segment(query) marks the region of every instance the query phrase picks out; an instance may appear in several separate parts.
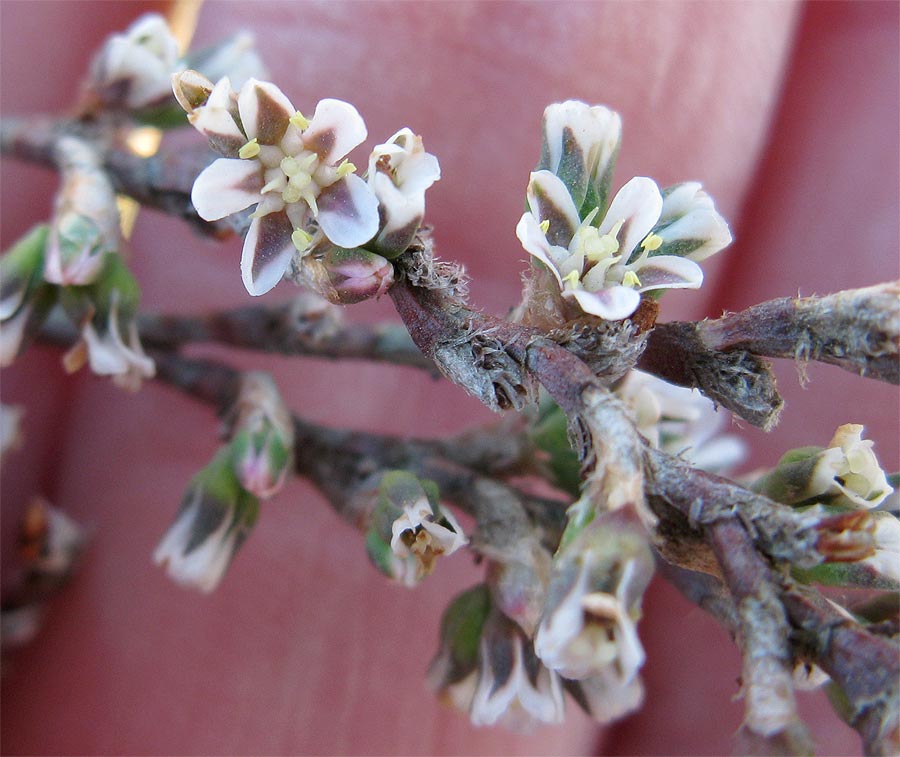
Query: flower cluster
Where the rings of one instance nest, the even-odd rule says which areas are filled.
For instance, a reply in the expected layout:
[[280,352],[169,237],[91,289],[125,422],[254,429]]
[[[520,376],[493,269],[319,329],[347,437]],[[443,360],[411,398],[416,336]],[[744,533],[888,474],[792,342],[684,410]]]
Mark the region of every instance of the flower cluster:
[[582,311],[611,321],[629,317],[638,307],[642,292],[674,288],[699,288],[704,277],[697,263],[731,243],[731,234],[709,197],[695,181],[677,185],[661,191],[650,178],[637,177],[625,184],[606,207],[613,166],[620,139],[621,122],[617,115],[606,108],[570,101],[548,107],[544,116],[544,148],[539,169],[532,173],[527,190],[528,211],[521,218],[515,231],[524,248],[552,272],[564,298],[574,300]]
[[[186,71],[174,79],[174,90],[192,125],[207,137],[212,147],[227,157],[216,160],[197,177],[191,197],[198,214],[206,220],[217,220],[255,205],[243,249],[241,267],[243,282],[251,295],[265,294],[281,280],[294,256],[322,258],[331,248],[346,251],[371,243],[372,250],[363,251],[363,267],[379,280],[371,294],[380,293],[389,282],[384,256],[394,256],[405,250],[423,219],[425,190],[440,176],[437,160],[422,149],[421,139],[405,128],[372,152],[368,181],[360,178],[346,156],[367,138],[366,125],[355,107],[338,99],[320,100],[311,118],[306,118],[274,84],[250,78],[236,93],[227,77],[214,84],[195,71]],[[339,289],[330,282],[323,292],[342,302]],[[331,280],[327,272],[313,281]],[[354,287],[350,297],[358,294],[361,287]]]

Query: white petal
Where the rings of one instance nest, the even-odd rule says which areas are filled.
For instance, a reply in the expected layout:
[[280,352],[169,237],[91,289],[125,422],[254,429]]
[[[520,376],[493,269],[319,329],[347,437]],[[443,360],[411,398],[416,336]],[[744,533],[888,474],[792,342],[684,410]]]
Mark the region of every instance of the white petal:
[[699,288],[703,281],[703,271],[692,259],[664,255],[647,258],[641,263],[631,268],[641,281],[641,285],[637,290],[641,292],[653,289],[678,288]]
[[263,177],[258,161],[224,158],[220,158],[207,167],[197,178],[193,186],[191,198],[198,215],[205,220],[212,221],[240,211],[259,201]]
[[714,204],[708,194],[702,191],[702,185],[698,182],[685,182],[662,189],[663,205],[658,223],[662,224],[671,221],[697,209],[703,208],[712,209]]
[[627,287],[617,286],[595,292],[590,292],[583,290],[577,290],[570,292],[566,292],[566,295],[575,298],[581,308],[586,312],[608,320],[621,320],[631,315],[637,308],[640,302],[640,294],[636,291]]
[[323,99],[318,104],[308,127],[303,134],[303,140],[306,147],[318,153],[325,164],[334,164],[366,139],[367,131],[364,120],[354,106],[344,101],[333,99]]
[[264,294],[277,285],[282,278],[289,264],[295,249],[291,237],[293,228],[285,213],[281,212],[267,215],[253,220],[246,236],[242,252],[241,267],[242,279],[248,292],[255,296]]
[[550,225],[546,236],[551,244],[564,247],[568,247],[581,222],[577,209],[564,183],[554,174],[547,170],[531,172],[526,194],[529,206],[532,212],[540,222],[549,221]]
[[378,200],[369,186],[356,174],[348,174],[337,182],[323,189],[318,198],[318,212],[317,219],[324,234],[337,246],[348,248],[358,247],[368,241],[377,233],[379,224]]
[[564,287],[558,264],[554,259],[564,260],[568,255],[568,251],[564,248],[550,246],[537,220],[531,212],[525,212],[516,227],[516,235],[526,251],[544,263],[556,277],[561,289]]
[[732,237],[729,227],[722,216],[713,209],[696,209],[655,232],[663,238],[663,245],[660,249],[665,252],[666,246],[675,243],[697,241],[684,255],[691,260],[702,261],[719,251],[731,243]]
[[627,264],[629,255],[652,229],[658,220],[662,206],[662,198],[656,183],[647,177],[635,177],[623,186],[615,196],[603,221],[599,227],[599,233],[603,235],[609,232],[620,220],[624,223],[617,237],[620,244],[619,252],[622,256],[622,262]]
[[422,153],[411,156],[397,167],[397,184],[405,194],[416,194],[423,193],[436,181],[440,179],[441,174],[438,159],[430,153]]
[[296,111],[290,101],[276,85],[250,78],[242,85],[238,98],[238,105],[241,121],[248,140],[257,139],[261,145],[277,145],[284,135],[290,119]]

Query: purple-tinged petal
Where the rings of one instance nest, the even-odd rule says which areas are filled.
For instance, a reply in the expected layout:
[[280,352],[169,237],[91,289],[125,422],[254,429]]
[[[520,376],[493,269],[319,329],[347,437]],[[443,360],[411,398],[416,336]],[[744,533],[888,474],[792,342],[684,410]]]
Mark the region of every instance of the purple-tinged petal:
[[333,99],[323,99],[318,104],[308,127],[303,134],[303,141],[306,148],[316,152],[324,163],[329,164],[336,163],[367,138],[367,131],[364,120],[354,106],[344,101]]
[[564,254],[554,256],[554,251],[540,227],[538,222],[532,213],[525,212],[516,226],[516,235],[526,251],[538,259],[546,265],[556,278],[562,289],[563,283],[559,270],[559,265],[554,261],[554,257],[564,258],[568,251],[563,248],[555,248]]
[[618,222],[624,222],[617,236],[620,245],[619,252],[623,257],[623,262],[627,262],[630,254],[652,229],[658,220],[663,202],[659,189],[654,181],[646,177],[635,177],[622,187],[612,201],[605,217],[599,227],[599,233],[603,235],[609,233]]
[[728,225],[720,214],[711,208],[700,208],[692,211],[655,232],[664,240],[658,251],[662,254],[679,255],[694,261],[702,261],[729,245],[733,239]]
[[379,222],[378,200],[369,186],[356,174],[348,174],[338,181],[323,189],[317,198],[318,206],[317,219],[322,230],[331,242],[338,246],[348,248],[358,247],[371,239],[378,232]]
[[238,98],[238,106],[241,120],[248,140],[257,139],[260,145],[278,145],[286,131],[290,119],[296,111],[290,101],[276,85],[250,78],[241,89]]
[[255,296],[264,294],[277,285],[282,278],[289,264],[295,250],[292,240],[293,227],[285,212],[280,212],[253,219],[244,243],[241,262],[242,279],[248,292]]
[[701,287],[703,280],[703,271],[694,261],[685,258],[674,256],[656,256],[648,258],[640,265],[631,268],[640,280],[641,284],[637,291],[644,291],[652,289],[677,288],[684,288],[695,289]]
[[608,320],[620,320],[632,315],[640,303],[640,294],[636,291],[627,287],[615,286],[592,293],[581,289],[564,293],[568,296],[574,297],[583,311]]
[[564,183],[554,174],[545,170],[531,173],[526,193],[529,206],[532,212],[540,222],[549,221],[549,228],[546,235],[550,244],[567,248],[581,223],[577,209]]
[[240,211],[259,201],[262,182],[262,173],[258,161],[220,158],[207,167],[197,178],[193,186],[191,200],[199,216],[205,220],[212,221]]

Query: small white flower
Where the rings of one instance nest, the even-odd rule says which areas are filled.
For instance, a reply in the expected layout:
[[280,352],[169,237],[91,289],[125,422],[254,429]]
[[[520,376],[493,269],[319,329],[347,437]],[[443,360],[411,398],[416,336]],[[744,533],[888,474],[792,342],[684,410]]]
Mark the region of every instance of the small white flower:
[[840,503],[859,508],[871,508],[879,506],[893,490],[873,451],[874,442],[862,439],[863,426],[856,424],[844,424],[837,429],[827,448],[819,454],[808,485],[807,496],[812,497],[837,494]]
[[383,224],[374,243],[375,249],[389,253],[398,254],[407,248],[423,219],[425,206],[425,191],[436,181],[440,179],[440,168],[436,157],[424,150],[422,139],[407,127],[397,132],[385,143],[376,146],[370,155],[368,169],[368,184],[378,199],[383,220]]
[[306,253],[313,238],[305,229],[313,217],[326,237],[337,247],[354,248],[370,240],[379,229],[378,200],[364,180],[354,174],[355,167],[342,158],[365,139],[367,134],[363,119],[351,104],[330,98],[320,101],[312,118],[307,120],[274,84],[251,79],[243,85],[235,100],[227,78],[216,83],[206,104],[190,112],[191,123],[219,150],[233,157],[218,159],[197,176],[191,198],[199,215],[206,220],[217,220],[256,204],[252,222],[244,242],[241,266],[243,281],[249,293],[260,296],[280,282],[295,252]]
[[663,240],[657,254],[677,255],[699,262],[720,251],[732,242],[732,235],[726,222],[715,209],[713,201],[698,182],[685,182],[662,189],[663,204],[659,219],[652,232]]
[[482,636],[479,648],[478,677],[470,711],[471,722],[477,726],[501,723],[512,730],[527,732],[538,724],[563,722],[565,706],[561,681],[557,674],[543,665],[535,655],[531,645],[517,625],[496,613]]
[[612,667],[607,667],[593,675],[575,682],[574,686],[581,694],[581,702],[589,715],[598,723],[607,724],[619,719],[639,708],[643,701],[644,691],[640,677],[635,677],[625,683]]
[[900,519],[888,512],[873,512],[869,515],[875,520],[874,533],[875,553],[860,562],[870,566],[878,573],[900,584]]
[[703,276],[699,266],[691,260],[673,255],[651,255],[662,244],[662,239],[651,232],[660,217],[663,201],[658,188],[650,178],[638,177],[631,180],[614,197],[606,214],[597,227],[592,225],[599,212],[597,207],[582,220],[565,184],[548,170],[531,173],[527,194],[530,211],[523,214],[515,231],[525,249],[549,268],[556,278],[564,296],[575,300],[585,312],[610,320],[619,320],[630,316],[640,304],[640,292],[670,288],[697,288],[702,284]]
[[720,433],[728,416],[725,412],[718,410],[713,402],[694,389],[676,386],[641,371],[632,370],[616,390],[616,394],[624,401],[640,433],[655,447],[688,460],[697,468],[718,473],[726,472],[741,462],[745,455],[745,445],[738,437]]
[[392,553],[403,562],[415,564],[415,582],[431,572],[438,557],[451,554],[468,543],[461,527],[449,510],[441,510],[437,517],[426,497],[403,507],[402,514],[393,521],[391,529],[392,535],[390,546]]
[[133,110],[157,103],[170,96],[170,77],[179,67],[178,44],[161,15],[148,13],[135,21],[124,33],[111,35],[93,62],[90,77],[90,85],[104,102],[121,103]]

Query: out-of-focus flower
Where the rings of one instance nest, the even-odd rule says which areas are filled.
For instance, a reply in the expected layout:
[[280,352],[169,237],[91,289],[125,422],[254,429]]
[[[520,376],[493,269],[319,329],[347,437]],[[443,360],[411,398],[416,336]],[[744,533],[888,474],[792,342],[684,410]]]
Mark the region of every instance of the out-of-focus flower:
[[559,177],[567,188],[576,207],[585,215],[595,207],[606,208],[614,165],[621,142],[621,119],[619,114],[603,106],[589,106],[583,102],[571,100],[549,106],[544,110],[542,152],[537,170],[547,170]]
[[603,514],[581,530],[555,559],[545,610],[535,638],[535,650],[545,664],[568,679],[582,679],[601,675],[612,685],[623,689],[631,685],[644,661],[644,653],[637,635],[636,622],[640,614],[641,599],[653,574],[653,558],[644,534],[628,514],[617,511]]
[[863,425],[845,424],[837,429],[827,448],[809,447],[793,450],[785,454],[776,467],[753,485],[755,489],[784,504],[799,505],[815,502],[855,509],[878,507],[893,490],[873,451],[874,442],[862,439]]
[[650,256],[662,241],[650,233],[662,209],[662,198],[656,184],[650,179],[641,176],[631,180],[618,192],[598,226],[592,225],[600,210],[594,209],[582,221],[567,188],[559,178],[547,170],[531,173],[527,194],[530,211],[523,215],[516,229],[517,236],[525,249],[549,268],[556,278],[564,296],[574,299],[583,311],[610,320],[619,320],[630,316],[639,306],[640,292],[670,288],[697,288],[702,284],[703,276],[699,266],[689,259],[675,256]]
[[118,251],[120,242],[119,217],[114,190],[102,165],[102,158],[88,142],[74,137],[62,137],[57,145],[56,152],[62,178],[62,186],[57,196],[55,210],[46,250],[45,278],[49,282],[65,286],[92,284],[103,269],[106,253]]
[[291,415],[284,403],[271,376],[261,372],[243,373],[234,411],[235,415],[230,446],[234,456],[234,467],[239,480],[244,489],[262,499],[268,498],[280,491],[288,473],[293,468],[293,451],[294,433]]
[[60,291],[62,304],[75,322],[80,324],[81,339],[63,358],[64,366],[69,373],[77,371],[87,362],[94,374],[111,376],[117,385],[129,391],[138,391],[144,378],[151,378],[156,374],[153,360],[144,353],[139,337],[136,320],[140,293],[138,284],[120,257],[114,253],[107,253],[104,266],[96,281],[90,287],[68,287]]
[[[860,510],[824,516],[817,526],[818,536],[816,547],[828,563],[848,563],[852,567],[861,566],[872,570],[879,576],[886,578],[896,586],[900,585],[900,521],[894,513],[883,511]],[[833,577],[828,575],[822,576],[822,568],[815,568],[809,573],[812,580],[837,583],[843,578],[851,583],[855,580],[866,586],[866,577],[855,571]]]
[[159,104],[170,96],[171,75],[181,66],[178,53],[178,45],[162,16],[155,14],[146,14],[135,21],[125,32],[111,35],[93,60],[86,85],[91,93],[105,106],[127,108],[132,110]]
[[36,497],[31,502],[26,510],[21,526],[19,549],[30,573],[44,578],[61,579],[67,576],[83,548],[86,540],[85,530],[65,513],[42,498]]
[[388,471],[382,479],[377,506],[373,512],[367,540],[367,549],[374,564],[386,575],[407,586],[414,586],[432,572],[439,557],[451,554],[467,543],[461,527],[450,511],[442,509],[438,502],[438,491],[432,481],[423,481],[404,471]]
[[253,295],[265,294],[281,280],[295,252],[307,254],[314,237],[307,229],[314,218],[323,234],[336,246],[354,249],[374,237],[379,227],[378,200],[365,181],[354,174],[355,167],[343,158],[366,138],[367,132],[363,119],[351,104],[330,98],[320,101],[312,118],[307,120],[274,84],[251,79],[244,84],[236,98],[226,77],[210,88],[209,98],[203,106],[194,104],[203,88],[198,85],[196,72],[186,72],[174,80],[174,88],[182,104],[188,103],[191,123],[210,139],[211,146],[230,157],[218,159],[197,176],[191,197],[198,214],[206,220],[217,220],[256,204],[252,222],[244,242],[241,267],[245,287]]
[[424,217],[425,191],[436,181],[440,179],[440,168],[436,157],[424,150],[422,139],[407,127],[397,132],[385,143],[376,146],[370,156],[368,168],[368,184],[379,201],[381,220],[380,229],[372,245],[374,249],[390,258],[399,255],[409,246]]
[[714,403],[696,390],[676,386],[641,371],[632,370],[616,389],[616,393],[625,403],[639,431],[653,446],[671,454],[680,455],[698,468],[712,472],[725,473],[742,461],[745,455],[745,446],[738,437],[720,433],[727,417],[726,411],[717,410]]
[[565,708],[562,685],[558,675],[543,665],[534,652],[531,641],[526,638],[519,626],[495,610],[485,624],[479,645],[478,675],[470,710],[470,719],[475,726],[502,724],[515,731],[531,731],[537,724],[562,722]]
[[637,710],[642,705],[644,690],[640,677],[636,676],[630,682],[624,683],[614,669],[609,667],[589,677],[575,681],[566,681],[566,687],[583,710],[600,724],[609,724]]
[[21,446],[22,440],[21,420],[25,411],[23,407],[18,405],[14,405],[0,404],[0,461],[12,450],[16,449]]
[[202,72],[207,79],[217,81],[227,75],[233,87],[239,89],[250,78],[263,79],[268,78],[268,72],[256,50],[254,37],[250,32],[242,31],[207,48],[196,51],[191,51],[186,55],[185,64],[187,68]]
[[169,577],[181,585],[208,593],[218,586],[236,551],[240,547],[256,520],[258,513],[258,499],[243,489],[234,470],[231,451],[226,447],[220,450],[212,461],[192,479],[174,522],[154,552],[154,562],[164,567]]
[[57,288],[44,282],[43,276],[45,256],[45,248],[49,230],[46,225],[38,225],[19,240],[0,259],[0,367],[8,367],[21,354],[40,329],[48,313],[56,302]]

